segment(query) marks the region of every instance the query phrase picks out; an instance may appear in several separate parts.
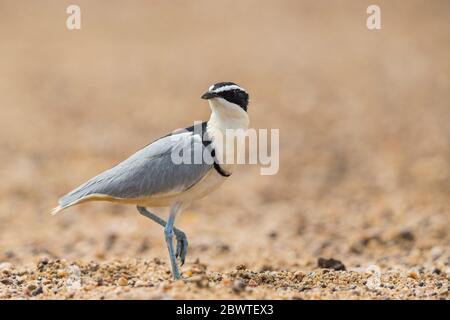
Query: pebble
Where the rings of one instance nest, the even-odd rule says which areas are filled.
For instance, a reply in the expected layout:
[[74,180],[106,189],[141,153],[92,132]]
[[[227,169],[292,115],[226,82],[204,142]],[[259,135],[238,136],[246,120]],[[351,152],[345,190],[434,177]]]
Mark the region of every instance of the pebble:
[[232,288],[235,293],[239,293],[245,290],[246,286],[244,282],[240,279],[236,279],[233,283],[233,287]]
[[435,274],[440,275],[441,274],[441,270],[438,268],[434,268],[436,269],[433,269],[432,273]]
[[327,259],[320,257],[317,262],[319,267],[322,268],[332,269],[338,271],[345,271],[346,269],[345,265],[340,261],[332,258],[328,259]]
[[188,283],[194,283],[198,286],[196,287],[203,288],[208,287],[209,283],[209,281],[207,277],[203,275],[195,275],[197,276],[192,276],[192,277],[185,280]]
[[248,286],[253,287],[254,287],[258,286],[257,282],[255,280],[251,279],[250,279],[248,283]]
[[35,296],[43,293],[43,288],[40,286],[38,287],[34,290],[31,293],[32,296]]
[[417,272],[413,271],[411,271],[408,273],[408,277],[413,279],[418,280],[420,278]]
[[146,286],[146,283],[145,282],[141,280],[137,280],[134,285],[134,287],[142,287]]
[[[441,263],[434,266],[418,266],[405,271],[387,272],[384,285],[369,287],[371,276],[364,268],[347,272],[334,272],[328,269],[313,272],[291,271],[284,270],[260,272],[241,267],[228,273],[212,272],[206,273],[200,264],[191,266],[196,272],[180,281],[172,281],[164,273],[164,266],[158,269],[152,259],[146,264],[145,273],[141,273],[134,262],[103,262],[96,265],[79,262],[74,264],[51,259],[45,266],[43,272],[37,270],[36,266],[28,271],[11,269],[10,274],[0,273],[0,299],[27,298],[46,298],[50,296],[56,298],[71,298],[76,292],[76,298],[99,296],[98,284],[106,286],[102,289],[109,291],[108,296],[129,292],[131,298],[141,294],[137,287],[143,287],[160,289],[161,298],[190,297],[199,294],[224,296],[247,298],[269,298],[275,295],[280,298],[310,298],[314,296],[321,298],[359,297],[386,298],[397,297],[407,299],[423,297],[445,299],[448,295],[448,285],[443,279],[448,271]],[[309,267],[315,267],[313,259]],[[299,269],[299,264],[291,267]],[[83,279],[83,285],[81,288],[81,275]],[[77,288],[84,289],[77,292]],[[433,270],[440,267],[439,271]]]
[[295,279],[300,281],[303,280],[304,276],[305,278],[305,274],[301,271],[298,271],[294,272],[294,277]]
[[405,230],[400,232],[395,236],[396,240],[413,241],[415,240],[415,236],[414,235],[411,231],[407,230]]
[[118,285],[121,286],[127,286],[128,284],[128,280],[126,278],[122,277],[120,277],[117,282]]
[[63,278],[68,276],[66,275],[68,275],[66,271],[62,270],[58,270],[57,275],[59,276],[57,277]]
[[10,271],[9,270],[13,268],[13,265],[11,263],[7,262],[4,262],[0,263],[0,271],[6,270]]
[[35,290],[37,287],[35,284],[29,284],[27,287],[28,290],[31,291]]
[[83,288],[85,291],[89,291],[94,289],[96,287],[92,284],[90,284],[83,287]]

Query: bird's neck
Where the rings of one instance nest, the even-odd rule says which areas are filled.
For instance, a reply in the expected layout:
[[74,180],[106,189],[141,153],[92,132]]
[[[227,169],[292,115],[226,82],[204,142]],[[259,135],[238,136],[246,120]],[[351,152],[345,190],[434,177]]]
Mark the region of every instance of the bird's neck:
[[[212,143],[221,166],[231,173],[233,165],[230,163],[231,157],[227,159],[227,155],[234,155],[233,158],[237,157],[239,150],[243,150],[237,143],[242,143],[244,139],[236,139],[236,136],[240,134],[244,134],[248,128],[249,122],[248,114],[238,106],[230,105],[225,106],[219,102],[215,102],[214,100],[210,100],[210,104],[212,112],[211,116],[207,124],[207,130],[208,136],[212,139]],[[236,158],[233,163],[235,163]]]

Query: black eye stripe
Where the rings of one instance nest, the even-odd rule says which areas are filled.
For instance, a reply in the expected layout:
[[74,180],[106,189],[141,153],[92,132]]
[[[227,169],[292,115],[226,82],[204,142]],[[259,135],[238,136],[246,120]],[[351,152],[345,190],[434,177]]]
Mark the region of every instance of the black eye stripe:
[[[220,82],[211,86],[208,91],[213,93],[220,97],[221,97],[229,102],[240,106],[243,110],[247,111],[248,102],[249,100],[249,96],[245,90],[235,83],[231,82]],[[223,91],[219,90],[222,88]]]
[[239,105],[240,107],[246,111],[247,111],[248,101],[248,94],[244,91],[237,89],[232,89],[234,90],[229,90],[221,92],[218,93],[219,96],[223,98],[229,102]]

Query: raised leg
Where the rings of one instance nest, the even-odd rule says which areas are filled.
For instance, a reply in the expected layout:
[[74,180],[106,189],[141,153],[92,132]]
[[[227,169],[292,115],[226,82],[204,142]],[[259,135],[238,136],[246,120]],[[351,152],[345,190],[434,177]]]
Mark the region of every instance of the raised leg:
[[[188,241],[186,236],[184,232],[174,227],[173,229],[177,242],[175,256],[180,259],[181,265],[184,265],[185,259],[187,253],[188,245]],[[137,206],[139,213],[148,218],[154,221],[160,225],[164,227],[166,226],[166,221],[162,219],[155,214],[148,211],[145,207]]]
[[172,274],[174,279],[176,280],[180,278],[180,274],[173,246],[173,236],[174,234],[173,227],[176,215],[180,209],[181,204],[177,202],[171,206],[168,220],[164,229],[165,238],[169,252],[169,256],[172,268]]

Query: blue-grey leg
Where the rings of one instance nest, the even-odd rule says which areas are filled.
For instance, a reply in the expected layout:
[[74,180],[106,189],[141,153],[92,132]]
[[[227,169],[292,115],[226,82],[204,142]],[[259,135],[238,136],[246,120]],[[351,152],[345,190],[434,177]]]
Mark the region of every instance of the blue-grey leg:
[[174,234],[173,227],[176,216],[181,207],[181,203],[175,202],[171,207],[168,219],[166,225],[164,229],[165,238],[169,252],[169,256],[172,268],[172,274],[174,279],[176,280],[180,278],[180,274],[173,246],[173,236]]
[[[175,254],[177,258],[180,258],[181,266],[184,265],[186,254],[187,254],[188,244],[187,238],[184,232],[174,227],[173,230],[177,241],[176,250]],[[166,221],[162,219],[155,214],[147,210],[145,207],[137,206],[139,213],[148,218],[154,221],[160,225],[164,227],[166,226]]]

